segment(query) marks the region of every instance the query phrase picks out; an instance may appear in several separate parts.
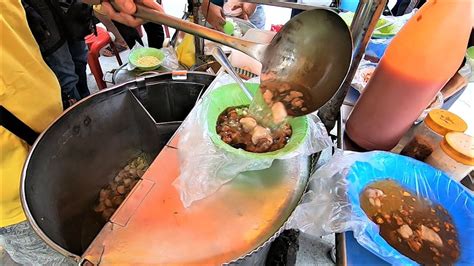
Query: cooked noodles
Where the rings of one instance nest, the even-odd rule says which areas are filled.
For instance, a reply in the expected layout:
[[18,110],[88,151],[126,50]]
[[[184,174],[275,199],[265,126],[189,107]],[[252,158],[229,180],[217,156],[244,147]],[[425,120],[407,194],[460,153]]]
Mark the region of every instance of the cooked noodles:
[[158,65],[160,63],[160,59],[154,56],[144,56],[137,59],[137,64],[141,67],[150,67]]

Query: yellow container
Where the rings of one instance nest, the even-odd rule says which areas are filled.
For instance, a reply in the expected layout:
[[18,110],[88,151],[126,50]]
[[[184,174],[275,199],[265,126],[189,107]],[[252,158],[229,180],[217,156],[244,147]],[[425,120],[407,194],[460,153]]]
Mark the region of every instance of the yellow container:
[[449,132],[465,132],[467,128],[466,122],[461,118],[455,114],[446,110],[440,109],[435,109],[428,113],[428,114],[424,121],[427,126],[440,135],[444,136]]

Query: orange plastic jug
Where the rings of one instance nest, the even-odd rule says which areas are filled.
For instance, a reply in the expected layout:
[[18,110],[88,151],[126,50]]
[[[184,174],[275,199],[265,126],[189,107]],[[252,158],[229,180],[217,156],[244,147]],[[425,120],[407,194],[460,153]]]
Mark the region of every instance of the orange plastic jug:
[[430,0],[411,18],[391,42],[368,84],[353,110],[346,125],[346,134],[358,145],[368,150],[391,150],[411,126],[421,113],[431,102],[438,92],[457,71],[465,54],[469,36],[473,23],[472,13],[474,8],[472,0]]

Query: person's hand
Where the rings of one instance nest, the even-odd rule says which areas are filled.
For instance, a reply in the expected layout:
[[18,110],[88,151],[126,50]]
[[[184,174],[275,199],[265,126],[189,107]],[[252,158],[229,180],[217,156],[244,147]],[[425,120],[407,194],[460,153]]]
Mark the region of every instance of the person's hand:
[[[159,4],[154,0],[114,0],[115,5],[117,6],[119,10],[117,10],[111,5],[110,0],[104,0],[101,4],[101,11],[105,13],[111,19],[126,25],[133,27],[135,27],[143,24],[145,22],[143,20],[135,17],[133,15],[136,11],[136,7],[135,3],[139,3],[147,7],[164,13],[164,11],[160,4]],[[93,1],[95,0],[88,0]]]
[[256,4],[248,3],[236,2],[238,3],[233,3],[233,5],[231,8],[232,11],[240,9],[242,10],[241,14],[238,16],[236,17],[238,17],[245,20],[250,20],[248,19],[252,16],[256,9]]
[[225,20],[225,16],[222,8],[212,3],[208,2],[209,6],[207,5],[203,5],[201,6],[201,10],[206,18],[206,21],[213,26],[216,30],[223,31],[223,27],[226,22]]

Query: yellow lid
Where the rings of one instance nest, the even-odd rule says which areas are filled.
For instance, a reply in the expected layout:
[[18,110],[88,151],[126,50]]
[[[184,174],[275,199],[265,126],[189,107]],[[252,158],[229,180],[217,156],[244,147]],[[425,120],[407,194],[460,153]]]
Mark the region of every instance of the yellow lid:
[[440,145],[443,151],[450,157],[456,161],[465,165],[469,165],[474,166],[474,138],[470,136],[463,133],[457,132],[451,132],[446,134],[443,140]]
[[455,114],[446,110],[440,109],[435,109],[430,111],[425,119],[425,124],[435,132],[442,136],[446,135],[449,132],[463,132],[467,130],[467,125],[465,121],[461,118]]

